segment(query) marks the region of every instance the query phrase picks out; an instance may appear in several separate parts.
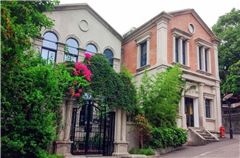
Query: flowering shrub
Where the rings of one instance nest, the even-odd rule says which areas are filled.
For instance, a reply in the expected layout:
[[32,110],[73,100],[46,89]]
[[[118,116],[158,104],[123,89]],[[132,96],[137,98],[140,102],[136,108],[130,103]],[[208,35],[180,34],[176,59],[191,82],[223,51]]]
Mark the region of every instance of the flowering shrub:
[[92,80],[91,79],[92,74],[87,65],[91,65],[90,64],[91,54],[87,53],[85,53],[85,60],[87,64],[86,66],[86,64],[79,62],[74,63],[76,64],[72,64],[72,62],[66,62],[67,66],[70,67],[71,75],[72,79],[70,81],[67,93],[65,94],[70,95],[70,96],[79,98],[84,91],[84,88],[90,84],[88,83]]

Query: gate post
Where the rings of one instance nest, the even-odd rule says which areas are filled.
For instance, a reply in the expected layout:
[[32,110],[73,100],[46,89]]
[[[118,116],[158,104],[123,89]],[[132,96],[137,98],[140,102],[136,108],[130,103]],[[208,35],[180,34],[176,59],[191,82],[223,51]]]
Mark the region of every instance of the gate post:
[[126,112],[124,110],[120,109],[116,109],[115,129],[114,146],[114,150],[113,155],[128,155],[128,144],[126,140]]
[[55,153],[58,155],[71,155],[71,147],[72,141],[70,141],[70,136],[71,124],[72,114],[73,104],[75,100],[76,99],[71,98],[67,98],[66,100],[65,98],[65,104],[63,105],[64,107],[62,109],[62,118],[63,128],[61,129],[61,133],[59,138],[60,139],[55,142]]

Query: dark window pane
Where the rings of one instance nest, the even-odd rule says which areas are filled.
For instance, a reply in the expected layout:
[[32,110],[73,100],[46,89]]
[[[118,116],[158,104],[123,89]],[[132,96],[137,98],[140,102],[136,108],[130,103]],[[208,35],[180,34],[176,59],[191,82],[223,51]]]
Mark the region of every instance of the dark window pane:
[[208,49],[205,49],[205,71],[208,72]]
[[113,65],[113,54],[111,50],[110,49],[106,49],[104,52],[105,57],[109,60],[110,64]]
[[86,48],[87,51],[91,53],[96,53],[97,51],[97,47],[93,44],[88,44]]
[[211,118],[211,100],[209,99],[205,99],[205,106],[206,114],[206,118]]
[[144,42],[140,44],[140,52],[141,50],[140,55],[140,65],[141,67],[146,65],[147,63],[147,42]]
[[202,52],[202,47],[199,47],[199,69],[202,70],[202,53],[201,50]]
[[179,53],[178,48],[179,44],[178,41],[179,43],[179,38],[176,37],[175,40],[175,62],[178,63],[179,61]]
[[185,66],[186,62],[186,40],[183,40],[182,43],[182,62]]

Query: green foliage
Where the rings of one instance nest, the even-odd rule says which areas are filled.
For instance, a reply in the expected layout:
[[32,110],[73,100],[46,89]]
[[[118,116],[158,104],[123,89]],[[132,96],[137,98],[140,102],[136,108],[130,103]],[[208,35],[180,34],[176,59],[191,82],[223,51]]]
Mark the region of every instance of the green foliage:
[[142,115],[137,115],[134,120],[136,130],[136,134],[137,132],[139,136],[139,147],[142,148],[148,143],[151,137],[151,126],[146,118]]
[[149,147],[148,148],[144,148],[140,149],[136,148],[132,148],[129,152],[131,154],[140,154],[150,156],[151,155],[155,155],[155,153],[153,149]]
[[135,106],[136,98],[136,93],[135,88],[131,81],[131,79],[127,76],[125,72],[123,72],[119,74],[115,72],[108,61],[103,55],[97,54],[92,57],[90,61],[91,65],[89,67],[93,75],[92,78],[91,86],[92,92],[95,98],[104,98],[104,104],[108,105],[109,108],[119,107],[128,111],[132,110],[130,109]]
[[[213,27],[213,31],[217,36],[220,40],[220,44],[218,48],[218,52],[219,52],[218,56],[219,60],[219,71],[222,85],[224,85],[222,90],[222,94],[224,94],[230,91],[231,92],[238,87],[235,87],[235,85],[234,80],[230,79],[228,79],[228,75],[230,70],[231,65],[232,65],[240,61],[240,10],[238,9],[233,9],[228,13],[227,13],[219,18],[217,22]],[[232,90],[227,88],[226,87],[227,83],[230,87],[234,88]]]
[[63,65],[54,66],[45,64],[38,58],[27,58],[26,63],[22,63],[25,67],[21,71],[15,72],[9,72],[9,80],[5,81],[5,84],[10,86],[2,88],[2,113],[1,117],[2,121],[2,145],[3,157],[48,157],[45,155],[48,155],[46,151],[48,147],[56,137],[56,130],[59,118],[58,111],[64,96],[64,92],[68,85],[68,79],[70,75]]
[[222,88],[223,92],[228,93],[226,94],[231,93],[233,93],[235,95],[240,95],[240,59],[238,62],[234,64],[229,67],[229,73],[226,78],[226,81],[223,83]]
[[149,77],[145,71],[145,73],[142,79],[141,84],[138,91],[138,106],[140,107],[141,111],[149,121],[154,127],[172,127],[176,125],[176,119],[178,106],[181,96],[182,91],[183,89],[184,83],[182,79],[182,74],[181,69],[177,66],[168,69],[164,72],[158,73],[154,76],[153,77]]
[[44,61],[40,60],[39,57],[34,57],[34,53],[31,50],[31,40],[40,35],[40,30],[44,27],[50,27],[52,23],[42,12],[50,9],[58,2],[54,1],[3,1],[1,4],[1,55],[2,58],[1,63],[2,72],[1,77],[1,99],[2,103],[1,112],[1,129],[2,157],[45,157],[57,157],[53,155],[51,156],[47,153],[47,149],[52,141],[56,138],[56,127],[59,116],[59,106],[62,101],[64,92],[68,83],[69,74],[65,69],[63,65],[56,66],[50,65],[46,65]]
[[183,145],[187,140],[187,131],[183,130],[185,129],[177,128],[153,128],[151,133],[152,135],[152,139],[150,143],[150,146],[154,148],[160,148],[173,147],[177,147]]

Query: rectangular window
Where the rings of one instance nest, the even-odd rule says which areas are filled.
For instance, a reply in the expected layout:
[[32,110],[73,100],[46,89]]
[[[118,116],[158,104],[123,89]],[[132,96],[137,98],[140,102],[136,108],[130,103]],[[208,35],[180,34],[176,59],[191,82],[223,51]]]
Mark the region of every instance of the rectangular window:
[[199,56],[199,69],[202,70],[203,68],[202,64],[202,60],[203,56],[202,55],[202,51],[203,47],[201,45],[198,49],[200,50],[198,50]]
[[179,38],[176,37],[175,40],[175,62],[178,63],[179,61],[179,47],[178,49],[179,45]]
[[205,71],[208,72],[209,70],[209,52],[208,54],[209,49],[205,49]]
[[186,40],[183,40],[182,43],[182,64],[186,65],[186,42],[187,44]]
[[147,63],[147,41],[146,41],[140,44],[140,67],[142,67],[146,65]]
[[205,99],[205,106],[206,118],[211,118],[211,100],[209,99]]

